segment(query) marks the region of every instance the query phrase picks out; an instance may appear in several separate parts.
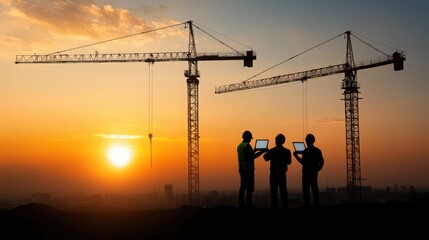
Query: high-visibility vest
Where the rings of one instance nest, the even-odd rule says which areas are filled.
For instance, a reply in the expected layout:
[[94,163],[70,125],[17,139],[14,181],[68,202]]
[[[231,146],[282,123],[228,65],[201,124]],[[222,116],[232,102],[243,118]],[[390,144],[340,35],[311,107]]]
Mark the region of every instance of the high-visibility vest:
[[243,141],[243,142],[240,143],[237,148],[238,158],[238,163],[239,171],[244,170],[253,170],[254,168],[253,161],[250,160],[245,158],[245,150],[247,146],[249,143]]

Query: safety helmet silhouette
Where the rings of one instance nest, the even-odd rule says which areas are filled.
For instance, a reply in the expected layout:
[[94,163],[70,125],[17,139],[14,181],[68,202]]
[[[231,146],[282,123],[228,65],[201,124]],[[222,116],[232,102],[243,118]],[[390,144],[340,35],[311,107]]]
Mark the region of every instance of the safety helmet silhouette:
[[283,135],[285,134],[280,134],[282,133],[278,134],[275,138],[277,143],[278,142],[282,144],[285,143],[286,139],[287,138]]
[[252,133],[249,131],[247,130],[243,132],[242,137],[243,138],[253,139]]

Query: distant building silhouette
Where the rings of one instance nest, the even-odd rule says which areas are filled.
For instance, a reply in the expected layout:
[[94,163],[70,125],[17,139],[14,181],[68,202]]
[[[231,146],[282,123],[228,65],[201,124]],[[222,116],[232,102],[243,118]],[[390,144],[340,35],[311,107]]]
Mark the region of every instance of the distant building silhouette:
[[50,204],[52,200],[52,194],[47,192],[37,192],[32,194],[32,202],[46,204]]
[[398,184],[394,184],[394,188],[393,189],[395,190],[393,190],[396,195],[398,192]]
[[164,197],[166,204],[172,204],[174,200],[173,195],[173,185],[171,184],[165,184],[164,189]]
[[320,198],[321,204],[326,205],[331,205],[335,204],[337,200],[336,199],[337,192],[336,188],[326,188],[325,191],[321,191],[320,196]]

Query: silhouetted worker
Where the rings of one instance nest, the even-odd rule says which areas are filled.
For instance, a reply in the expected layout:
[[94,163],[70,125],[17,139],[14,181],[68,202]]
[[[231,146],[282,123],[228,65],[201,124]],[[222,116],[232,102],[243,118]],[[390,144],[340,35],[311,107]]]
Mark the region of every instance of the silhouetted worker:
[[237,148],[238,158],[238,164],[240,176],[239,201],[239,207],[253,207],[253,202],[252,204],[253,196],[255,179],[254,174],[255,165],[254,164],[254,160],[267,150],[254,150],[250,143],[253,138],[251,131],[245,130],[242,135],[243,141],[239,144]]
[[304,204],[307,208],[311,205],[310,198],[310,187],[313,194],[313,206],[320,206],[320,201],[318,183],[318,172],[323,169],[324,163],[324,159],[321,150],[314,145],[315,139],[314,135],[308,133],[305,139],[307,147],[302,153],[302,157],[300,157],[296,151],[293,154],[297,161],[302,164],[302,188]]
[[287,181],[286,174],[288,167],[291,163],[291,151],[283,146],[287,138],[281,133],[275,137],[275,142],[276,146],[272,148],[262,156],[266,162],[270,161],[270,178],[269,178],[271,198],[271,208],[277,208],[278,204],[278,191],[280,191],[281,202],[281,206],[285,208],[288,207],[288,200]]

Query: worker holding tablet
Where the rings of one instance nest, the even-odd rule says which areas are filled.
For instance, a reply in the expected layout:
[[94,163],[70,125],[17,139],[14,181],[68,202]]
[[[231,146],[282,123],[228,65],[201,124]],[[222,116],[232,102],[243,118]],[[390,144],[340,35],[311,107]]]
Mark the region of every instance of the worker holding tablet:
[[320,206],[320,201],[318,183],[318,172],[323,169],[324,163],[324,159],[321,151],[318,147],[314,146],[315,138],[313,134],[307,134],[305,139],[307,146],[303,151],[301,158],[298,152],[294,151],[293,155],[302,166],[302,188],[304,204],[307,208],[311,205],[310,196],[310,187],[313,194],[313,206]]
[[271,208],[277,208],[278,204],[278,191],[280,191],[281,203],[281,207],[286,208],[288,207],[288,200],[287,181],[286,174],[288,167],[291,163],[291,151],[283,146],[286,141],[286,137],[280,133],[275,138],[275,146],[266,152],[263,157],[266,162],[270,161],[270,174],[269,179],[271,199]]

